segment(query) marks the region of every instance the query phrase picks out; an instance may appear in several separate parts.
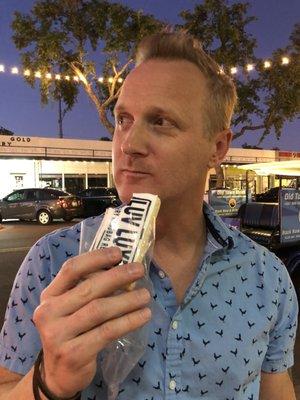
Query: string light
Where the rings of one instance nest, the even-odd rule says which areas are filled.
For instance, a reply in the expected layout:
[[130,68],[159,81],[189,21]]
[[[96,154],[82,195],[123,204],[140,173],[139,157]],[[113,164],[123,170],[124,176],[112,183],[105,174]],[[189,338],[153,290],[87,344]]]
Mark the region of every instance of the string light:
[[282,56],[282,65],[286,65],[289,64],[290,60],[288,57],[284,56],[283,58]]
[[[7,69],[11,74],[16,75],[23,74],[26,78],[33,74],[35,78],[41,79],[42,75],[40,71],[33,72],[28,69],[23,70],[16,66],[6,69],[6,66],[4,64],[0,64],[0,72],[4,73]],[[58,81],[63,80],[70,82],[78,82],[80,81],[85,82],[85,76],[80,77],[77,75],[69,76],[71,75],[64,75],[57,73],[56,74],[48,72],[44,74],[44,78],[48,80],[54,79]],[[101,75],[97,80],[97,81],[102,84],[105,82],[112,84],[114,81],[114,77],[111,76],[106,79]],[[286,56],[282,56],[281,61],[281,65],[288,65],[291,61],[290,57]],[[250,63],[245,66],[246,71],[249,72],[254,71],[257,65]],[[272,66],[272,62],[269,60],[264,60],[263,65],[264,69],[270,69]],[[231,75],[234,75],[238,73],[238,66],[234,66],[229,69]],[[224,74],[225,72],[223,67],[220,67],[219,73]],[[118,83],[122,83],[124,80],[121,76],[117,80]]]

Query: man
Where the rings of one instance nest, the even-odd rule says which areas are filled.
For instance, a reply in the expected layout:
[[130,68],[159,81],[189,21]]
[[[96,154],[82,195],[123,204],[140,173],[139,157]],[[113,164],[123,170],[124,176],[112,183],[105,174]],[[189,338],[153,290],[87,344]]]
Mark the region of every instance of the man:
[[159,195],[162,204],[157,220],[155,245],[150,275],[154,288],[155,311],[151,316],[149,292],[144,289],[113,295],[119,289],[143,276],[144,270],[140,264],[130,264],[125,267],[113,267],[121,258],[117,249],[101,250],[78,256],[79,227],[57,231],[41,239],[28,254],[16,279],[1,337],[2,386],[0,399],[32,399],[32,366],[42,346],[44,355],[40,367],[41,379],[55,398],[68,399],[82,391],[82,399],[106,399],[108,395],[96,357],[110,342],[150,322],[150,334],[145,353],[119,388],[117,398],[143,400],[180,399],[233,400],[295,400],[295,395],[287,370],[293,363],[293,347],[296,329],[297,307],[295,293],[285,268],[275,256],[237,231],[229,229],[203,201],[207,170],[221,163],[228,149],[232,135],[229,128],[236,97],[233,83],[202,50],[198,42],[188,35],[179,33],[164,33],[145,38],[137,51],[137,66],[126,79],[115,108],[116,125],[113,141],[113,162],[115,183],[122,202],[128,202],[134,192],[147,192]]

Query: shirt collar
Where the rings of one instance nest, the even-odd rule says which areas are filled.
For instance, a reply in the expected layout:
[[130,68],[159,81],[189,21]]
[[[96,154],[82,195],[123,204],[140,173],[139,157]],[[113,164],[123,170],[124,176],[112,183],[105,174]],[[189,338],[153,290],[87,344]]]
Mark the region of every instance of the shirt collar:
[[221,245],[224,250],[231,250],[235,245],[234,241],[234,237],[230,229],[222,220],[216,213],[211,206],[210,207],[205,201],[203,204],[203,211],[206,221],[207,226],[207,230],[211,233],[215,240]]

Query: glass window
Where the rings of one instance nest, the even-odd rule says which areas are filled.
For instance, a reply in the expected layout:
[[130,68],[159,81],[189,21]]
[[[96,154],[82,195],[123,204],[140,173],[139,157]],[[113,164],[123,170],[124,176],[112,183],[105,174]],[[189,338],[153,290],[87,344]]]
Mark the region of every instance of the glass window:
[[17,191],[8,196],[7,199],[8,202],[17,202],[24,201],[25,199],[25,191],[23,190],[21,191]]
[[26,193],[27,191],[26,196],[26,200],[29,201],[33,201],[37,200],[37,191],[35,190],[27,190]]
[[58,190],[49,189],[39,190],[39,199],[44,200],[53,200],[57,199],[61,196],[69,196],[69,194],[65,192]]

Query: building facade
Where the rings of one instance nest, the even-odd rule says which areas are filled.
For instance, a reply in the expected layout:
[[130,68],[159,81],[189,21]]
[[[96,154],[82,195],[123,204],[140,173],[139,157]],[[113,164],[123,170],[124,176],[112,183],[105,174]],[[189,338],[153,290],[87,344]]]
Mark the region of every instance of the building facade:
[[12,191],[24,187],[42,187],[49,186],[62,189],[72,193],[75,193],[82,189],[89,187],[102,186],[112,186],[111,157],[111,142],[91,140],[65,139],[13,136],[0,135],[0,199]]
[[[24,187],[42,187],[49,186],[62,189],[72,193],[75,193],[84,188],[100,186],[113,186],[112,169],[112,145],[110,141],[32,137],[0,135],[0,199],[12,191]],[[300,152],[298,153],[270,150],[231,148],[222,164],[225,186],[231,189],[241,190],[245,189],[246,181],[245,172],[237,168],[241,164],[256,163],[294,159],[300,159]],[[276,176],[264,176],[260,177],[253,174],[252,191],[260,193],[269,187],[277,186]],[[216,187],[216,172],[211,169],[206,184],[206,190]]]

